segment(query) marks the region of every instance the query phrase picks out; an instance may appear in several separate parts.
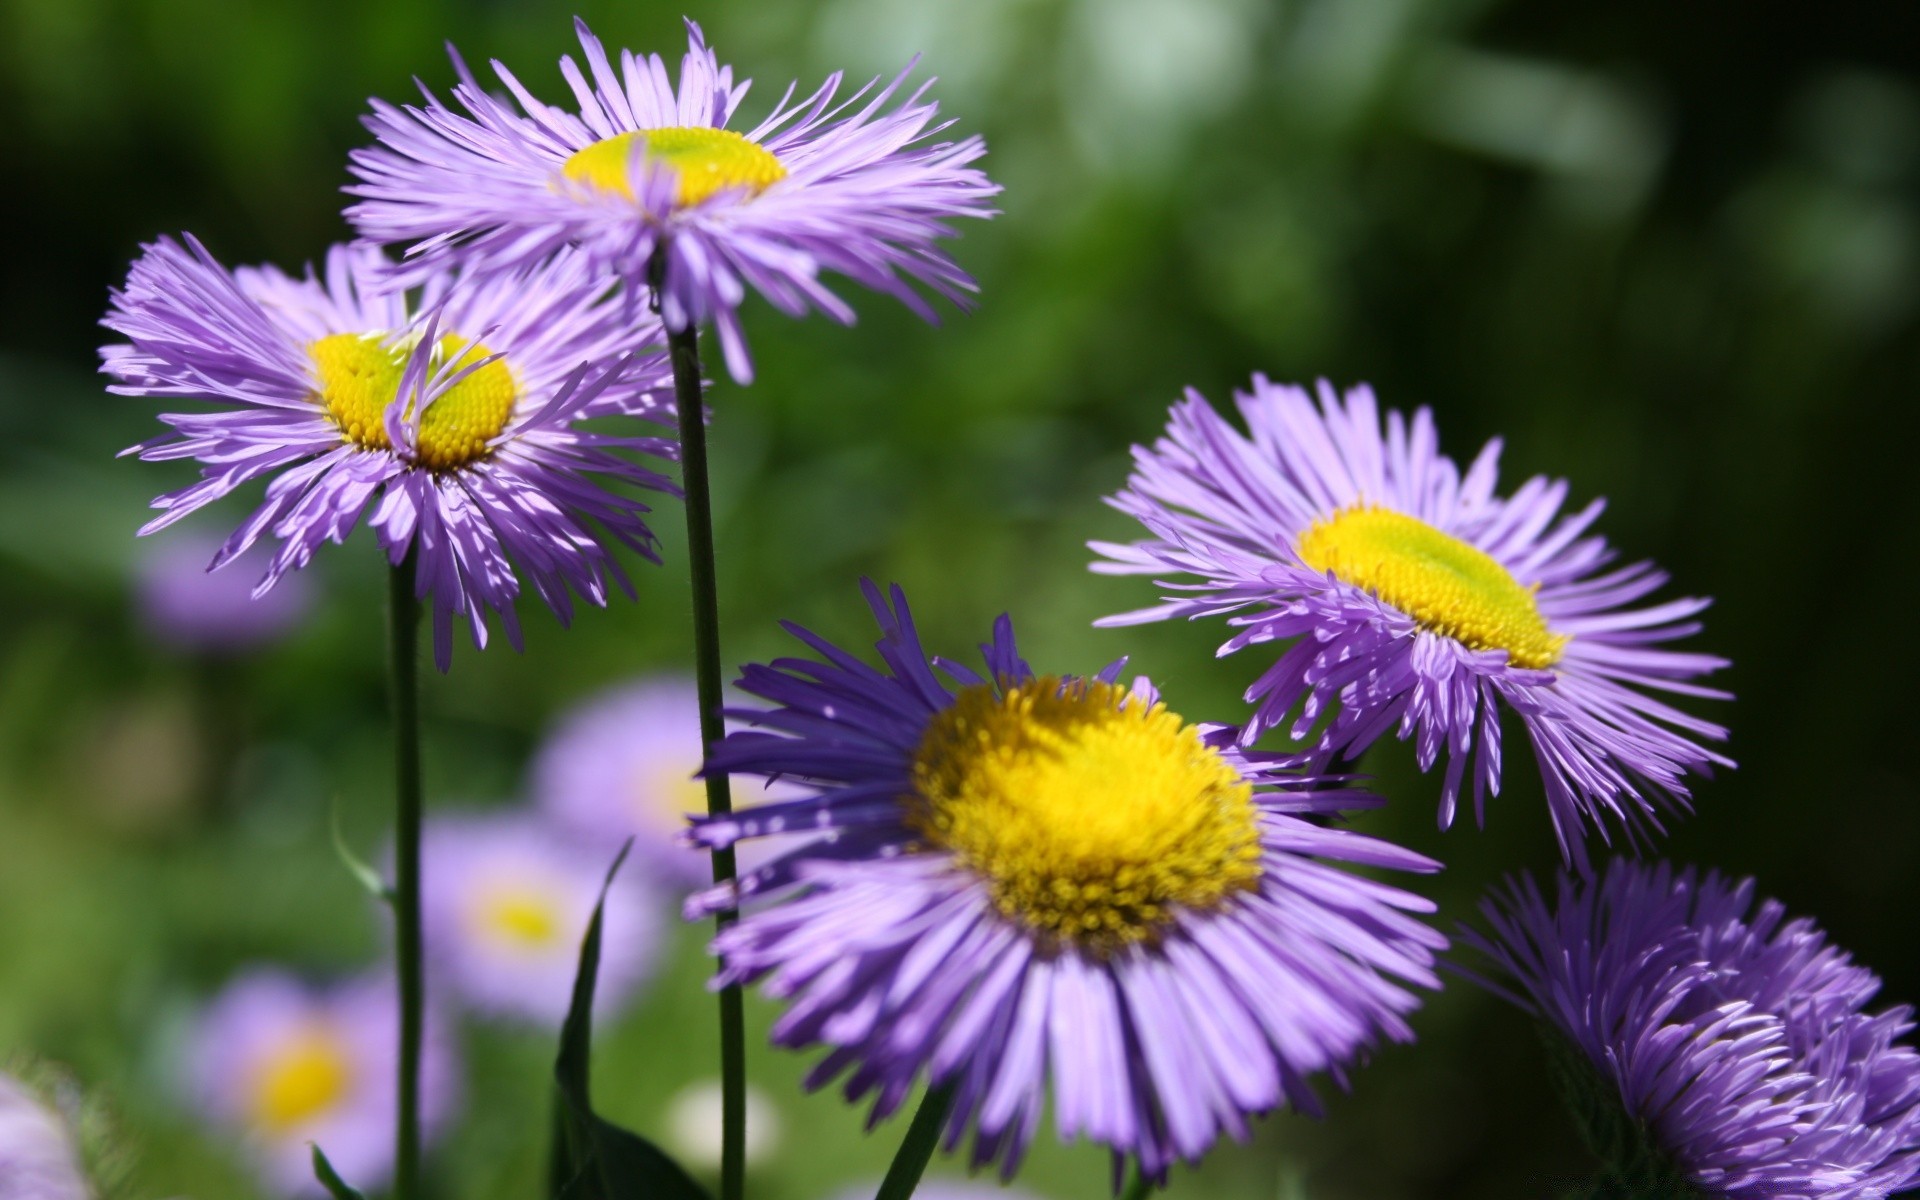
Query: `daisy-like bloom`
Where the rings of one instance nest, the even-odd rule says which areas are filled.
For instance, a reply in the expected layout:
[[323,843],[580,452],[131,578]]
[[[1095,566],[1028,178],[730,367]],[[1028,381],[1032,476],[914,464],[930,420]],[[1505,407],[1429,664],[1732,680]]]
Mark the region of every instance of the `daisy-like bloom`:
[[[698,777],[702,763],[697,689],[691,677],[652,677],[611,689],[564,713],[538,752],[532,770],[534,794],[542,809],[573,836],[600,848],[609,860],[629,837],[653,875],[675,887],[694,887],[711,879],[711,858],[684,843],[688,815],[707,811],[706,787]],[[795,794],[793,787],[772,781],[763,789],[736,783],[734,802],[744,805]]]
[[[487,1015],[557,1027],[568,1011],[583,938],[615,849],[603,855],[556,835],[549,827],[525,815],[433,817],[424,828],[422,918],[426,945],[436,967],[440,996]],[[596,1011],[612,1012],[632,998],[651,973],[660,949],[664,917],[653,896],[636,877],[623,875],[607,890],[606,928],[596,1000]]]
[[254,596],[254,582],[267,568],[271,555],[260,543],[218,572],[208,568],[221,549],[220,539],[195,532],[170,536],[153,543],[141,563],[137,582],[137,616],[154,640],[176,648],[212,656],[239,655],[269,644],[289,634],[311,612],[313,595],[307,579],[296,575],[286,578],[265,594]]
[[[1091,678],[1037,676],[1020,656],[1005,616],[983,650],[986,673],[925,655],[898,587],[888,600],[869,583],[866,597],[882,629],[880,670],[801,628],[787,628],[820,657],[746,667],[740,687],[776,707],[734,714],[767,730],[731,733],[712,756],[710,768],[802,780],[815,794],[694,824],[701,845],[810,830],[824,836],[741,878],[738,893],[756,905],[715,939],[720,983],[755,981],[792,1004],[772,1030],[780,1045],[831,1047],[809,1079],[817,1087],[846,1071],[849,1099],[872,1095],[874,1121],[896,1110],[920,1078],[956,1089],[944,1136],[952,1149],[973,1129],[973,1164],[998,1161],[1010,1177],[1036,1131],[1049,1088],[1059,1135],[1089,1137],[1162,1179],[1175,1159],[1195,1160],[1223,1133],[1244,1137],[1249,1117],[1283,1104],[1318,1111],[1307,1077],[1324,1070],[1344,1082],[1346,1065],[1381,1037],[1409,1039],[1405,1016],[1419,1001],[1404,985],[1433,986],[1432,956],[1445,940],[1410,914],[1431,911],[1427,900],[1346,871],[1341,863],[1426,872],[1438,864],[1395,846],[1308,819],[1378,802],[1286,773],[1169,712],[1145,679],[1123,687],[1119,662]],[[725,886],[689,900],[690,920],[734,903]]]
[[935,314],[914,282],[963,305],[975,283],[938,248],[952,218],[990,216],[987,200],[999,190],[972,163],[986,152],[980,137],[931,142],[943,129],[924,85],[902,96],[911,67],[876,92],[873,85],[836,104],[840,74],[795,104],[792,88],[766,119],[744,133],[727,127],[750,85],[721,66],[694,23],[676,88],[661,57],[621,52],[618,70],[584,22],[575,21],[587,69],[564,56],[560,67],[573,91],[577,113],[546,105],[497,62],[492,66],[516,104],[487,93],[456,56],[455,109],[424,88],[425,105],[397,107],[376,100],[366,123],[380,143],[351,155],[359,200],[347,213],[364,236],[380,243],[409,243],[406,282],[446,262],[518,268],[572,245],[635,291],[655,283],[660,311],[672,331],[712,321],[733,376],[747,383],[752,370],[736,311],[749,287],[792,316],[814,308],[849,324],[854,311],[818,280],[825,270],[894,296],[931,321]]
[[1697,631],[1707,599],[1685,598],[1633,607],[1667,581],[1666,573],[1645,562],[1619,567],[1604,539],[1586,535],[1603,502],[1562,516],[1567,483],[1534,476],[1504,499],[1495,493],[1499,441],[1489,442],[1464,473],[1442,453],[1429,410],[1380,415],[1370,388],[1357,386],[1342,397],[1322,381],[1317,396],[1255,376],[1253,391],[1235,396],[1250,434],[1243,434],[1193,391],[1173,408],[1167,434],[1150,449],[1137,447],[1130,484],[1109,502],[1144,525],[1152,537],[1132,544],[1093,543],[1101,573],[1189,576],[1160,583],[1174,591],[1156,607],[1105,619],[1103,625],[1234,613],[1222,654],[1269,642],[1291,642],[1246,693],[1256,709],[1241,734],[1248,744],[1296,713],[1290,734],[1301,740],[1336,702],[1318,745],[1323,754],[1351,761],[1390,728],[1413,740],[1422,771],[1446,757],[1439,824],[1450,826],[1471,760],[1476,821],[1501,782],[1500,706],[1518,713],[1540,764],[1556,834],[1568,860],[1583,858],[1581,835],[1589,823],[1610,836],[1601,814],[1612,814],[1632,837],[1659,829],[1660,808],[1687,809],[1686,773],[1732,763],[1697,740],[1725,738],[1724,728],[1689,716],[1649,692],[1726,698],[1691,681],[1726,664],[1724,659],[1660,648]]
[[92,1196],[65,1125],[45,1109],[28,1089],[8,1075],[0,1074],[0,1195],[10,1200],[88,1200]]
[[1640,1161],[1659,1164],[1709,1195],[1752,1200],[1876,1200],[1920,1182],[1920,1055],[1901,1040],[1913,1027],[1909,1007],[1864,1012],[1881,985],[1805,919],[1787,920],[1779,902],[1754,903],[1754,883],[1616,859],[1594,880],[1563,874],[1551,905],[1530,878],[1513,883],[1480,906],[1488,931],[1464,930],[1462,938],[1490,957],[1501,977],[1487,986],[1556,1030],[1618,1098]]
[[[397,1108],[398,1012],[396,988],[390,978],[372,977],[324,989],[311,987],[278,969],[254,969],[231,982],[200,1016],[188,1048],[193,1093],[200,1107],[215,1123],[242,1134],[274,1195],[323,1198],[327,1193],[313,1178],[310,1144],[318,1144],[344,1179],[369,1192],[382,1186],[392,1172]],[[426,1137],[431,1140],[452,1116],[458,1091],[456,1061],[430,1014],[421,1059],[421,1110]]]
[[364,515],[394,565],[417,551],[417,591],[433,608],[436,662],[449,665],[454,618],[467,618],[476,644],[485,646],[488,610],[499,614],[511,641],[520,641],[513,608],[522,572],[563,623],[572,615],[572,593],[604,605],[611,585],[633,592],[610,547],[615,542],[657,562],[645,503],[604,486],[609,482],[678,494],[671,480],[625,457],[629,452],[673,457],[672,441],[587,430],[580,421],[613,414],[672,420],[664,355],[642,352],[661,339],[657,323],[639,320],[574,256],[522,273],[469,278],[440,274],[425,280],[418,306],[377,290],[389,264],[377,250],[335,246],[321,274],[295,278],[270,267],[228,271],[191,237],[184,245],[165,238],[145,248],[104,323],[129,341],[103,349],[104,368],[121,394],[222,404],[212,412],[162,414],[173,431],[128,450],[147,460],[198,459],[201,481],[154,501],[163,514],[140,531],[151,533],[257,479],[267,479],[265,502],[229,537],[211,567],[221,569],[265,535],[280,541],[256,590],[263,594],[328,541],[342,542]]

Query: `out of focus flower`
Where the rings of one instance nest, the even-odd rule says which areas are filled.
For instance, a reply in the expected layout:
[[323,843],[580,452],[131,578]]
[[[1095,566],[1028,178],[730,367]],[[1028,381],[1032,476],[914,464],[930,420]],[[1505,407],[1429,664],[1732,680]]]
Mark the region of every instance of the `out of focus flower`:
[[1697,631],[1705,599],[1684,598],[1631,608],[1668,580],[1649,562],[1610,568],[1616,555],[1600,537],[1584,536],[1603,504],[1560,516],[1568,485],[1535,476],[1505,499],[1494,494],[1500,442],[1489,442],[1464,474],[1441,452],[1430,412],[1387,412],[1384,431],[1372,392],[1362,385],[1340,397],[1323,382],[1317,396],[1255,376],[1253,391],[1236,395],[1251,436],[1234,428],[1195,392],[1173,408],[1166,436],[1150,449],[1135,447],[1135,473],[1112,505],[1142,522],[1152,537],[1132,544],[1094,543],[1101,573],[1182,576],[1158,607],[1106,619],[1102,625],[1236,613],[1223,653],[1265,643],[1289,643],[1246,693],[1257,708],[1241,732],[1247,744],[1292,717],[1291,736],[1303,738],[1336,702],[1319,744],[1327,754],[1353,760],[1390,728],[1413,740],[1422,771],[1447,757],[1439,823],[1449,826],[1471,761],[1476,821],[1501,779],[1500,706],[1513,708],[1533,744],[1562,852],[1570,860],[1583,856],[1582,834],[1609,813],[1633,835],[1659,828],[1659,810],[1688,807],[1687,774],[1731,761],[1699,744],[1726,733],[1655,698],[1657,692],[1726,698],[1690,681],[1727,664],[1720,658],[1659,648]]
[[[690,1084],[674,1096],[667,1113],[666,1131],[679,1162],[710,1170],[721,1165],[724,1090],[720,1079],[706,1079]],[[743,1093],[746,1113],[745,1154],[748,1163],[761,1163],[777,1152],[784,1133],[778,1110],[761,1090],[748,1083]]]
[[[676,887],[694,886],[711,879],[709,855],[686,845],[684,837],[689,816],[707,811],[705,786],[698,777],[702,761],[697,690],[691,678],[656,677],[602,692],[563,714],[539,751],[532,770],[536,801],[562,827],[610,858],[630,836],[652,872]],[[734,803],[744,806],[795,792],[791,787],[740,780],[734,782]]]
[[566,56],[560,61],[579,113],[546,105],[496,61],[494,69],[515,103],[485,91],[456,56],[455,110],[427,91],[425,107],[395,107],[376,100],[367,124],[380,143],[350,156],[360,199],[347,213],[364,237],[381,243],[409,243],[405,282],[448,264],[519,269],[572,245],[635,292],[653,284],[665,324],[675,332],[712,320],[732,374],[745,383],[752,368],[735,310],[750,287],[792,316],[814,308],[849,323],[854,311],[817,279],[826,270],[896,297],[929,320],[935,314],[913,282],[959,302],[975,285],[937,246],[953,217],[992,215],[985,202],[1000,189],[969,164],[985,153],[980,138],[928,142],[945,129],[922,86],[896,101],[911,71],[836,104],[840,74],[796,104],[789,94],[763,122],[744,133],[726,127],[750,85],[733,81],[693,24],[676,89],[661,58],[622,51],[617,71],[598,38],[576,21],[587,70]]
[[[440,995],[486,1015],[525,1020],[556,1029],[567,1013],[583,939],[614,851],[602,854],[560,837],[543,824],[521,814],[432,817],[423,831],[422,924]],[[622,875],[608,891],[596,1007],[611,1012],[630,999],[654,968],[665,922],[653,895],[634,877]]]
[[660,339],[658,324],[626,310],[577,257],[565,256],[531,272],[468,280],[443,272],[425,280],[418,306],[374,290],[389,264],[373,249],[337,246],[328,253],[324,277],[292,278],[270,267],[227,271],[197,242],[162,239],[136,260],[104,323],[131,343],[103,349],[104,367],[122,394],[228,405],[214,412],[163,414],[174,431],[129,450],[148,460],[195,459],[202,465],[202,481],[156,500],[163,514],[140,531],[153,532],[254,480],[266,479],[265,502],[228,539],[211,565],[222,566],[267,535],[280,541],[255,591],[261,595],[328,541],[342,542],[364,516],[393,565],[417,552],[415,592],[431,602],[437,662],[449,665],[454,619],[465,618],[477,645],[485,646],[489,610],[520,640],[513,607],[523,574],[563,623],[571,616],[574,595],[604,605],[611,586],[633,591],[611,548],[617,544],[657,561],[644,503],[603,486],[608,481],[675,494],[672,482],[624,456],[631,452],[671,457],[677,450],[667,439],[588,431],[579,422],[616,413],[670,421],[663,398],[664,357],[641,352]]
[[[1309,819],[1378,802],[1351,790],[1330,790],[1233,750],[1230,731],[1201,730],[1168,711],[1146,680],[1119,685],[1120,663],[1091,678],[1037,676],[1019,654],[1008,619],[997,622],[982,673],[924,653],[899,588],[888,600],[868,584],[884,671],[795,626],[792,631],[820,658],[746,667],[740,687],[775,707],[733,715],[771,731],[731,733],[711,757],[710,768],[795,779],[816,794],[695,823],[695,838],[709,846],[807,829],[822,836],[739,880],[741,898],[770,898],[715,938],[722,982],[757,980],[791,1005],[772,1030],[780,1045],[832,1047],[808,1081],[816,1087],[845,1072],[850,1099],[873,1094],[876,1120],[896,1110],[920,1080],[956,1089],[944,1136],[950,1149],[972,1131],[974,1165],[995,1161],[1011,1176],[1037,1129],[1050,1086],[1057,1132],[1099,1141],[1160,1179],[1176,1159],[1196,1160],[1222,1133],[1245,1137],[1250,1116],[1286,1104],[1317,1111],[1307,1077],[1325,1070],[1336,1077],[1379,1038],[1410,1039],[1404,1015],[1419,1004],[1405,984],[1433,986],[1432,956],[1445,940],[1410,914],[1432,910],[1427,900],[1343,870],[1345,864],[1424,872],[1438,864],[1394,846]],[[690,919],[735,903],[735,889],[718,887],[688,902]]]
[[[200,1017],[188,1050],[194,1096],[207,1117],[244,1137],[268,1185],[280,1196],[321,1197],[327,1193],[313,1180],[310,1144],[318,1144],[344,1178],[367,1191],[379,1189],[392,1173],[397,1102],[398,1008],[396,987],[389,978],[371,977],[328,988],[314,988],[277,969],[259,968],[239,976],[218,995]],[[451,1117],[458,1089],[456,1061],[430,1015],[421,1066],[421,1104],[425,1133],[430,1140]]]
[[182,649],[212,655],[240,654],[275,641],[294,629],[310,612],[313,598],[307,578],[292,575],[264,594],[255,595],[255,585],[270,563],[269,551],[257,544],[215,570],[211,566],[222,548],[219,540],[196,533],[184,533],[150,542],[140,565],[137,600],[139,621],[157,641]]
[[1913,1028],[1907,1006],[1866,1013],[1881,981],[1838,949],[1808,919],[1788,920],[1776,900],[1754,905],[1754,884],[1618,859],[1596,880],[1563,875],[1551,905],[1529,877],[1482,903],[1487,930],[1462,933],[1499,968],[1491,989],[1549,1025],[1619,1104],[1624,1117],[1589,1137],[1639,1164],[1638,1170],[1670,1171],[1707,1194],[1739,1200],[1876,1200],[1920,1182],[1920,1055],[1902,1040]]
[[0,1074],[0,1196],[8,1200],[90,1200],[92,1192],[84,1177],[70,1135],[62,1122],[45,1109],[26,1087],[8,1075]]

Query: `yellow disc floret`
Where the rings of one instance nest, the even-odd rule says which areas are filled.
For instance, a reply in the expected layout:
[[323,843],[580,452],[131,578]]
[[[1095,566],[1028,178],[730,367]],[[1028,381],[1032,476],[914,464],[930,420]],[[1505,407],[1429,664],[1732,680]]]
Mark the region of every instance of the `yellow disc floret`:
[[479,933],[491,941],[524,950],[540,950],[554,945],[564,932],[564,917],[555,897],[542,890],[522,885],[512,885],[485,890],[471,909],[473,923]]
[[682,126],[623,133],[594,143],[572,154],[560,168],[566,179],[633,198],[629,169],[634,143],[639,142],[644,159],[672,168],[677,176],[676,205],[683,208],[695,205],[722,191],[741,189],[754,196],[787,176],[786,169],[770,151],[734,131],[709,127]]
[[251,1094],[252,1120],[267,1133],[285,1134],[329,1112],[347,1096],[354,1083],[354,1068],[340,1033],[324,1025],[315,1024],[303,1029],[269,1054],[255,1072]]
[[915,795],[908,800],[908,825],[984,879],[998,911],[1053,939],[1101,952],[1152,936],[1180,909],[1212,908],[1259,881],[1261,852],[1250,785],[1179,716],[1111,684],[1041,676],[999,695],[990,685],[968,688],[930,723],[914,760]]
[[[383,418],[396,398],[411,346],[404,341],[395,344],[379,335],[339,334],[317,340],[307,347],[321,385],[317,396],[348,442],[371,449],[392,449]],[[454,469],[485,456],[513,413],[518,387],[504,359],[497,358],[470,372],[432,401],[421,418],[415,455],[420,464],[434,470]],[[441,337],[433,351],[433,374],[448,376],[494,354],[487,346],[450,334]],[[414,410],[410,401],[404,415],[410,419]]]
[[1385,508],[1362,505],[1342,509],[1311,526],[1299,539],[1298,554],[1304,564],[1364,590],[1412,617],[1422,628],[1446,636],[1474,650],[1504,649],[1512,666],[1541,670],[1557,662],[1570,637],[1551,633],[1535,599],[1535,589],[1523,585],[1490,555],[1413,517]]

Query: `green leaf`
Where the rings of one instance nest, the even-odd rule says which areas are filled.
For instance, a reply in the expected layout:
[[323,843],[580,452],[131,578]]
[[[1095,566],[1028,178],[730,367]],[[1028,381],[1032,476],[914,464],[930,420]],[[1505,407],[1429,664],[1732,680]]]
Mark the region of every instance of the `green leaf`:
[[363,1193],[346,1184],[336,1172],[317,1143],[312,1143],[311,1147],[314,1174],[316,1178],[336,1200],[365,1200]]
[[385,882],[377,871],[355,854],[346,841],[340,823],[337,799],[331,809],[331,831],[333,847],[338,858],[360,885],[370,894],[382,902],[390,905],[394,899],[392,890]]
[[569,1012],[564,1023],[554,1070],[558,1093],[548,1187],[553,1200],[708,1200],[706,1190],[654,1144],[595,1115],[590,1101],[590,1059],[592,1007],[599,966],[605,896],[631,849],[631,838],[611,865],[584,939]]

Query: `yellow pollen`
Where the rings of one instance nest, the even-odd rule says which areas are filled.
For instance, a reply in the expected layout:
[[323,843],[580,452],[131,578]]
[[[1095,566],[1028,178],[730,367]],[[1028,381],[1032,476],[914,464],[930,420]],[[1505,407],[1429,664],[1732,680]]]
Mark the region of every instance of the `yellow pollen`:
[[[392,449],[384,422],[385,411],[395,399],[412,345],[391,343],[380,335],[336,334],[314,341],[307,347],[321,385],[317,395],[347,442],[371,449]],[[516,381],[502,358],[475,369],[431,402],[420,421],[415,460],[434,471],[461,467],[488,454],[491,442],[506,426],[517,397]],[[441,337],[433,353],[433,373],[448,376],[495,353],[483,344],[449,334]],[[414,409],[410,401],[404,416],[410,420]]]
[[914,761],[915,794],[907,800],[909,826],[985,879],[998,911],[1053,939],[1101,953],[1154,936],[1179,908],[1209,909],[1256,885],[1261,873],[1257,824],[1249,785],[1177,715],[1108,683],[1040,677],[998,696],[988,685],[966,689],[928,726]]
[[[692,775],[698,763],[685,763],[663,766],[651,762],[636,772],[633,796],[638,815],[648,826],[665,828],[677,832],[685,827],[686,814],[705,812],[707,808],[706,787],[704,781]],[[735,797],[736,807],[741,803],[740,797]]]
[[285,1134],[328,1112],[347,1096],[354,1082],[352,1064],[339,1034],[317,1023],[305,1029],[278,1049],[257,1069],[252,1088],[252,1110],[255,1123],[270,1134]]
[[1299,539],[1298,554],[1304,564],[1364,590],[1412,617],[1424,629],[1447,636],[1474,650],[1504,649],[1512,666],[1541,670],[1557,662],[1571,635],[1553,635],[1537,606],[1534,588],[1521,585],[1508,570],[1488,554],[1413,517],[1380,507],[1360,505],[1340,510],[1310,527]]
[[564,933],[564,917],[553,897],[532,887],[517,885],[494,889],[480,897],[471,914],[480,932],[491,940],[525,950],[541,950],[555,945]]
[[683,208],[695,205],[724,190],[745,189],[749,195],[757,195],[786,176],[786,169],[770,151],[734,131],[707,127],[682,126],[623,133],[594,143],[572,154],[560,168],[566,179],[633,198],[628,172],[633,143],[641,142],[644,159],[672,168],[677,174],[676,205]]

